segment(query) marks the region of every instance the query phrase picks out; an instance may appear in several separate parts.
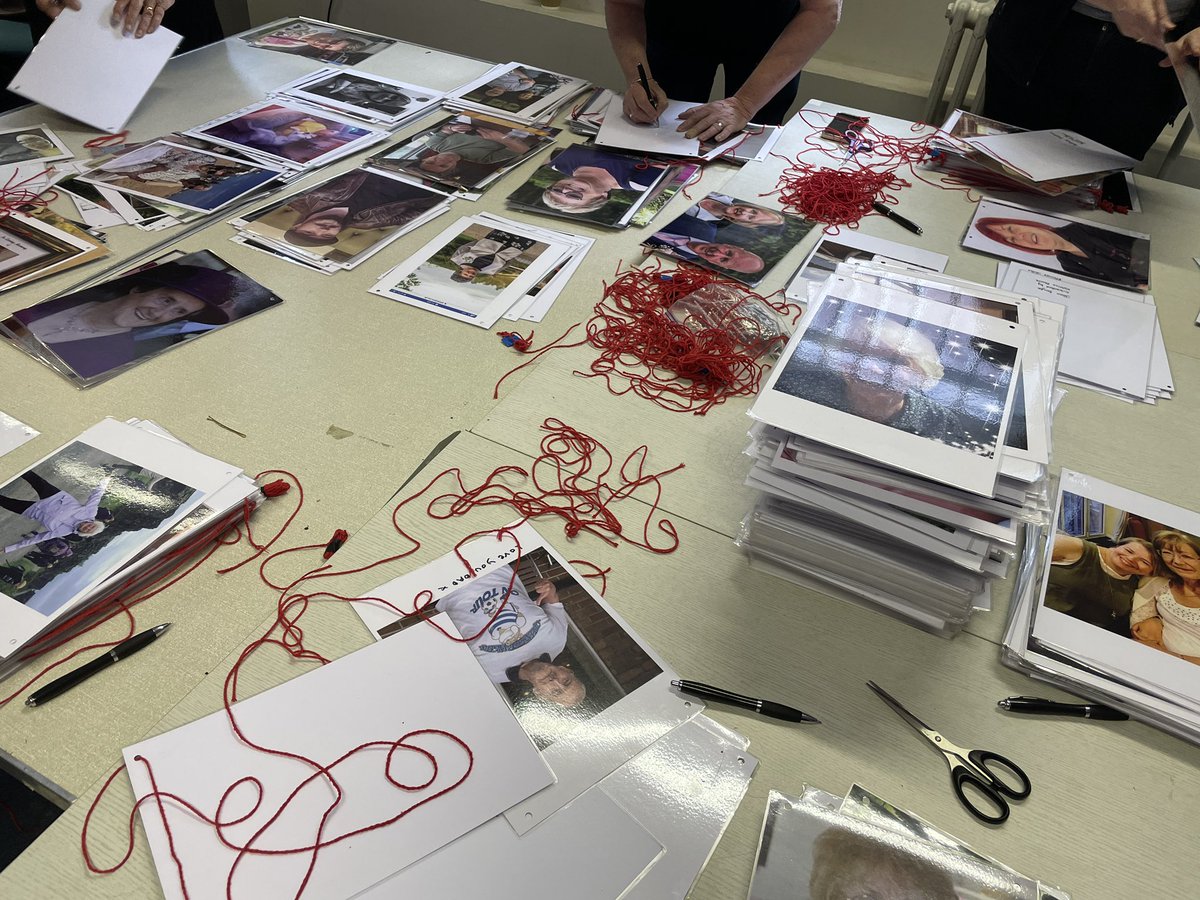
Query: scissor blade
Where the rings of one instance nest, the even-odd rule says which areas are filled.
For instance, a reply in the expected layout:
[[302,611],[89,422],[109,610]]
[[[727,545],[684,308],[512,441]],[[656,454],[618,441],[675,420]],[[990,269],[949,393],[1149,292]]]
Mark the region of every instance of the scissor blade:
[[910,712],[892,696],[871,680],[865,683],[903,719],[911,726],[918,731],[933,731],[930,727]]

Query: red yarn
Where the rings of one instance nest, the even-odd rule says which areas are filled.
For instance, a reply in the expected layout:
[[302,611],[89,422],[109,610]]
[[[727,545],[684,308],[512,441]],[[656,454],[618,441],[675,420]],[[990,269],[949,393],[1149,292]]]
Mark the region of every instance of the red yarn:
[[535,332],[531,330],[530,334],[528,338],[523,338],[518,332],[499,332],[498,334],[504,346],[513,348],[522,353],[529,352]]

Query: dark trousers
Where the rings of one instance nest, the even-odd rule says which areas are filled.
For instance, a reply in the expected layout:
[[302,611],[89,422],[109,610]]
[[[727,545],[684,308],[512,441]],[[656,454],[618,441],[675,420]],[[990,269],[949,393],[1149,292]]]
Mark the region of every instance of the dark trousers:
[[[709,100],[718,67],[724,67],[726,96],[731,96],[741,87],[800,8],[798,0],[756,0],[739,11],[728,3],[709,0],[646,0],[645,9],[648,61],[651,73],[670,99],[702,104]],[[759,124],[780,124],[798,95],[798,74],[751,118]]]
[[[34,489],[40,499],[45,499],[60,492],[60,489],[54,486],[44,479],[33,472],[27,472],[19,476],[24,480]],[[37,501],[27,500],[19,500],[0,495],[0,508],[22,515]]]
[[[983,115],[1032,130],[1059,128],[1071,129],[1115,150],[1141,160],[1163,130],[1185,105],[1174,70],[1157,66],[1164,53],[1121,35],[1114,25],[1072,11],[1040,24],[1037,4],[1050,9],[1045,0],[1004,0],[989,24]],[[1051,36],[1043,51],[1034,47],[1037,33],[1048,29]]]

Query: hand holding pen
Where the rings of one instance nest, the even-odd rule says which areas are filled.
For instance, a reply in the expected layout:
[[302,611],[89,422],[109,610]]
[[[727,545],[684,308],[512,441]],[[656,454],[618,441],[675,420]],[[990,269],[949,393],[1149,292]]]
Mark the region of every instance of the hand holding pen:
[[631,83],[625,93],[623,100],[623,112],[630,121],[640,124],[657,124],[662,108],[666,103],[666,96],[651,82],[643,63],[637,63],[638,78],[636,83]]

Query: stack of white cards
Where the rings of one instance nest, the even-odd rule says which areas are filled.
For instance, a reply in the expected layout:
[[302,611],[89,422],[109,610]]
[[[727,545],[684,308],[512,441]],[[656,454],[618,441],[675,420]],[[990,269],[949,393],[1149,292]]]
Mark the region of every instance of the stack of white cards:
[[[1200,743],[1200,633],[1187,594],[1200,574],[1200,514],[1085,474],[1063,469],[1051,526],[1027,526],[1003,644],[1002,660],[1010,666],[1076,694],[1103,703],[1193,743]],[[1090,581],[1096,593],[1083,593],[1072,580],[1078,570],[1098,567],[1103,577]],[[1119,572],[1109,566],[1116,552]]]
[[517,62],[496,65],[483,75],[448,94],[445,103],[450,108],[496,113],[528,123],[551,121],[560,109],[581,94],[588,86],[585,80],[555,73]]
[[0,487],[0,541],[0,678],[7,677],[33,656],[51,631],[57,637],[77,632],[123,597],[127,598],[163,575],[168,563],[205,546],[244,514],[244,504],[258,505],[263,499],[256,484],[238,468],[191,448],[151,421],[106,419],[26,470],[8,477]]
[[328,67],[285,84],[273,91],[273,95],[322,108],[396,130],[428,113],[442,101],[443,92],[352,69]]
[[990,609],[990,582],[1004,575],[1015,549],[1020,522],[1045,520],[1045,476],[1049,450],[1051,389],[1058,351],[1058,320],[1023,297],[943,276],[865,262],[842,264],[821,287],[749,413],[757,420],[749,452],[756,461],[746,481],[763,495],[745,521],[740,543],[757,566],[942,634],[953,634],[965,625],[974,609]]
[[461,218],[425,246],[385,274],[370,292],[484,328],[491,328],[500,318],[541,322],[595,240],[484,214]]

